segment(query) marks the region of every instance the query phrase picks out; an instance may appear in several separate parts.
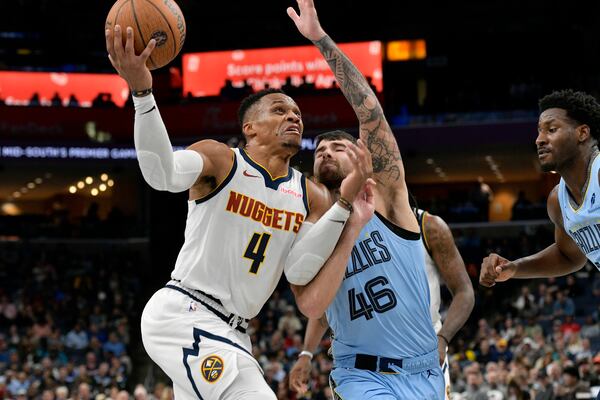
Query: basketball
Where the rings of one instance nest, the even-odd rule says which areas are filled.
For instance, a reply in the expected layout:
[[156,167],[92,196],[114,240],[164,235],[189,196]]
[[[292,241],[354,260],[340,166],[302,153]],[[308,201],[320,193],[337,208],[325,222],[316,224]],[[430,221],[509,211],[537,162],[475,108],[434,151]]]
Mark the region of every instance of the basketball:
[[156,46],[147,62],[148,68],[152,70],[160,68],[171,62],[178,54],[182,48],[186,34],[186,28],[184,16],[179,7],[173,0],[118,0],[112,7],[106,19],[105,28],[112,29],[117,25],[121,26],[124,46],[126,41],[126,27],[131,26],[134,33],[134,41],[135,53],[139,55],[151,39],[156,39]]

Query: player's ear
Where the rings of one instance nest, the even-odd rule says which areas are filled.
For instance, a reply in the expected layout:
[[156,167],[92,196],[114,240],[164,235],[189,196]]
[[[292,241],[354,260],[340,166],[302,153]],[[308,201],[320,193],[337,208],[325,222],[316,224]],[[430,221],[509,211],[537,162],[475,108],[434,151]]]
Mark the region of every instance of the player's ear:
[[591,135],[590,127],[588,125],[584,124],[583,125],[579,125],[576,129],[578,140],[581,143],[589,139]]
[[242,130],[247,140],[249,140],[255,136],[256,136],[256,132],[254,128],[254,125],[252,121],[246,121],[242,126]]

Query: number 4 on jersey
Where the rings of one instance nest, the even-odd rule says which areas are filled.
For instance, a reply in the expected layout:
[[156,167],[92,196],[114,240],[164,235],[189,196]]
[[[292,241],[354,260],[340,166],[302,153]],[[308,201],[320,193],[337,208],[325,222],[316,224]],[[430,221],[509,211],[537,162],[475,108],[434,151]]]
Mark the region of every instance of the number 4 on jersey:
[[265,252],[269,241],[271,237],[271,235],[267,233],[260,234],[254,233],[244,253],[244,257],[253,261],[249,271],[250,273],[257,274],[260,266],[263,262],[265,258]]

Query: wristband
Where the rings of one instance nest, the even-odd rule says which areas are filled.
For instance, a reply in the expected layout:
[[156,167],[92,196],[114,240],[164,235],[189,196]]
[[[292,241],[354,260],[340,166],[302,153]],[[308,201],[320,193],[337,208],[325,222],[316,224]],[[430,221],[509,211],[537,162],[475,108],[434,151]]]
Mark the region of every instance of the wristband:
[[140,90],[134,91],[136,90],[131,90],[131,93],[133,97],[143,97],[148,95],[152,93],[152,88],[147,88],[149,89]]
[[341,196],[338,200],[339,203],[351,213],[353,212],[353,206],[351,202],[342,197]]
[[309,351],[305,350],[304,350],[299,353],[298,358],[302,357],[303,356],[308,356],[311,361],[313,358],[313,353]]
[[449,340],[446,337],[441,334],[438,333],[437,336],[441,338],[446,342],[446,346],[450,345],[449,344]]

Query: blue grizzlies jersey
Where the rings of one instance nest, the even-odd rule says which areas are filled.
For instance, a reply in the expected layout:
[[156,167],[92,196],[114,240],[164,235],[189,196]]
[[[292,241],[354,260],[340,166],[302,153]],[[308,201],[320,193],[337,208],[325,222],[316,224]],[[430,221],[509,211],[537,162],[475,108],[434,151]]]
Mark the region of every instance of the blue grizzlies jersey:
[[334,358],[339,360],[357,354],[368,354],[402,359],[416,357],[437,349],[437,340],[429,311],[430,295],[420,234],[403,230],[385,219],[376,212],[372,219],[366,224],[354,246],[342,284],[326,313],[334,338],[332,345]]
[[561,177],[558,190],[558,198],[562,214],[564,229],[570,236],[590,261],[600,270],[600,188],[598,175],[600,167],[600,157],[597,155],[591,163],[588,186],[584,194],[583,201],[579,208],[574,208],[570,200],[570,195],[566,186],[565,182]]

